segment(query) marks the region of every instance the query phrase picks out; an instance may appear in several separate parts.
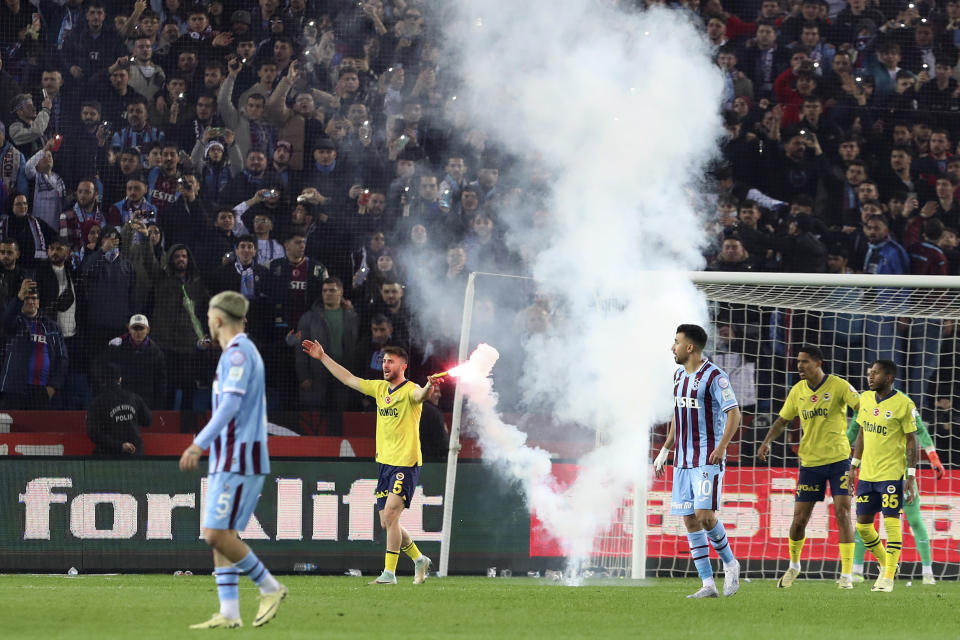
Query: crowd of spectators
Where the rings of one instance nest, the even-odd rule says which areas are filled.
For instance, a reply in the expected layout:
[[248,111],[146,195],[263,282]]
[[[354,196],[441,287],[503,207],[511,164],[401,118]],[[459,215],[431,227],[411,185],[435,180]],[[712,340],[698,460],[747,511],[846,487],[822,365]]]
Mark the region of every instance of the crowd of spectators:
[[469,269],[510,271],[518,260],[505,246],[497,223],[499,206],[510,193],[499,180],[502,157],[455,109],[456,79],[439,58],[445,15],[424,1],[214,0],[2,0],[0,7],[0,298],[4,350],[0,407],[88,409],[95,394],[113,392],[118,378],[152,409],[202,409],[207,404],[216,349],[206,332],[206,307],[210,296],[230,288],[251,300],[247,329],[265,356],[272,409],[313,409],[329,412],[328,430],[336,431],[339,411],[361,407],[360,400],[299,354],[300,337],[320,339],[328,353],[362,375],[379,377],[384,345],[407,347],[413,376],[428,374],[442,350],[410,312],[411,299],[429,289],[460,299]]
[[[546,174],[533,160],[500,153],[457,107],[458,79],[440,54],[450,7],[417,0],[1,0],[0,19],[0,300],[4,349],[0,404],[6,408],[88,408],[94,394],[112,389],[118,377],[153,409],[204,407],[216,354],[206,333],[206,301],[222,289],[238,290],[251,301],[247,330],[265,355],[272,408],[342,411],[362,404],[296,351],[300,336],[320,339],[328,353],[361,375],[378,376],[381,348],[391,343],[409,348],[412,376],[423,376],[451,352],[410,308],[424,291],[460,298],[469,271],[523,272],[529,255],[506,246],[502,211],[528,209],[532,229],[550,214],[530,204],[545,192]],[[711,173],[717,216],[709,216],[708,270],[949,274],[960,272],[960,156],[953,157],[960,134],[960,0],[897,2],[890,0],[752,0],[722,6],[719,0],[687,0],[672,7],[699,19],[725,80],[723,160]],[[550,321],[546,305],[535,301],[515,321],[533,332]]]

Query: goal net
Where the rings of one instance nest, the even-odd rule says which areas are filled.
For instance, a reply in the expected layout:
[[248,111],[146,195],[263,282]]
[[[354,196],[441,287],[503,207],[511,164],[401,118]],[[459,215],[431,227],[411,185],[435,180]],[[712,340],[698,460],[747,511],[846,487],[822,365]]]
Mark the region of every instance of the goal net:
[[[947,472],[937,480],[924,451],[919,465],[920,515],[930,543],[934,573],[940,578],[957,578],[960,555],[960,434],[953,429],[960,373],[956,326],[960,316],[960,278],[839,275],[692,273],[688,275],[707,300],[710,320],[707,355],[729,374],[743,412],[743,427],[729,448],[720,514],[733,548],[749,576],[773,578],[785,568],[798,465],[799,424],[793,424],[775,444],[768,462],[759,462],[755,452],[796,380],[796,354],[801,344],[815,344],[824,352],[824,371],[844,378],[859,389],[866,389],[865,369],[875,359],[891,359],[899,366],[896,386],[914,399]],[[550,330],[549,301],[537,300],[537,285],[528,278],[478,277],[475,291],[467,296],[460,356],[464,357],[476,343],[507,325],[511,337],[494,372],[494,385],[503,392],[504,410],[526,431],[531,442],[549,448],[554,459],[554,472],[561,483],[575,476],[578,457],[606,444],[606,436],[524,405],[514,383],[523,372],[522,343],[537,332]],[[612,522],[596,536],[590,557],[584,564],[585,575],[624,577],[695,575],[681,518],[670,515],[670,474],[663,481],[650,478],[622,491],[622,503],[612,514]],[[817,504],[807,528],[803,560],[805,577],[832,579],[840,573],[835,518],[828,502]],[[905,520],[901,576],[921,575],[914,530]],[[557,547],[538,537],[536,514],[531,515],[530,556],[556,566]],[[662,446],[667,424],[651,427],[651,456]],[[449,475],[447,505],[452,512],[452,481]],[[867,558],[867,575],[876,575],[876,564]],[[470,434],[469,412],[463,418],[464,432]]]

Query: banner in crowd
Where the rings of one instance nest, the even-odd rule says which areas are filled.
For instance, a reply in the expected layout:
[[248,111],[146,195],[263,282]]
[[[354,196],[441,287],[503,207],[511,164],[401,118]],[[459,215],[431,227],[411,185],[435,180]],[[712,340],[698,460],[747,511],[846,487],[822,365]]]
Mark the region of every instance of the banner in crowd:
[[[787,540],[793,512],[797,470],[744,467],[736,468],[728,467],[725,472],[719,517],[724,524],[732,546],[739,557],[749,560],[776,560],[788,557]],[[950,471],[938,482],[930,470],[921,470],[919,481],[921,496],[921,514],[931,542],[933,560],[937,562],[960,562],[960,471]],[[670,515],[671,487],[669,471],[664,479],[654,480],[649,492],[647,504],[647,558],[689,558],[685,527],[680,517]],[[837,530],[831,502],[817,503],[806,530],[805,560],[835,560],[837,556]],[[632,497],[620,510],[622,517],[602,538],[603,554],[629,555],[633,533]],[[560,546],[544,530],[534,514],[531,518],[530,554],[534,557],[552,557],[560,554]],[[576,476],[578,466],[571,464],[554,464],[553,471],[561,485],[569,484]],[[905,517],[903,559],[908,562],[919,560],[909,526]]]

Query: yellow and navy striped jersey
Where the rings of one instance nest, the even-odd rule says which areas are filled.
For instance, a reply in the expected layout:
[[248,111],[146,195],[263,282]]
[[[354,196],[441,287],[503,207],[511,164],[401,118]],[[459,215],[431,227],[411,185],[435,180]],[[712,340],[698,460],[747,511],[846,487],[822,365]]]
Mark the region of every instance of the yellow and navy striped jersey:
[[811,387],[807,381],[801,380],[792,387],[779,414],[781,418],[791,421],[799,415],[802,433],[798,454],[802,465],[808,467],[830,464],[849,458],[850,446],[846,436],[847,407],[855,408],[859,402],[859,395],[854,387],[841,378],[826,374],[816,387]]
[[422,458],[419,435],[419,425],[423,405],[414,401],[413,395],[419,387],[408,379],[391,389],[387,380],[362,380],[360,390],[364,394],[375,398],[377,406],[376,453],[377,462],[393,466],[422,466]]
[[876,392],[869,391],[862,394],[860,408],[857,419],[863,433],[863,447],[860,478],[866,481],[876,482],[901,479],[904,474],[906,466],[906,434],[916,431],[917,410],[914,403],[907,395],[893,390],[886,396],[878,397]]

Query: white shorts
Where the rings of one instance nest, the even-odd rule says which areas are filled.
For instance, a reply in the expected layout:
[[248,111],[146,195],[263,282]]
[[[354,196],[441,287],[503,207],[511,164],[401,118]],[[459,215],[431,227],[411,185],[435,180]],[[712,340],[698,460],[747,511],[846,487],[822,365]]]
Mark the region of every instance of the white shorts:
[[674,468],[671,510],[671,514],[680,516],[691,515],[697,510],[717,510],[720,502],[724,471],[721,465],[709,465],[701,467],[685,468]]

